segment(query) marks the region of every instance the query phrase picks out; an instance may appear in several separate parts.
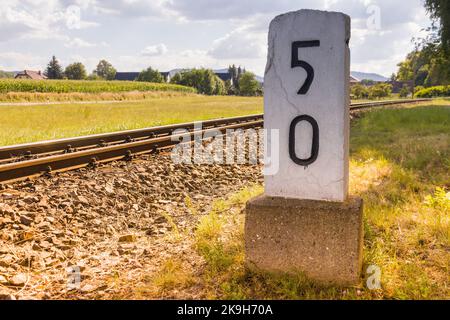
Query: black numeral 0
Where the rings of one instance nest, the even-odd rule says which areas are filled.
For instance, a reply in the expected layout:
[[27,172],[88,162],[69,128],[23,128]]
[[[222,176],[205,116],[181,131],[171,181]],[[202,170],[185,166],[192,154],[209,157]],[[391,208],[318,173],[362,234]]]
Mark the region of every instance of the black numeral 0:
[[320,40],[312,40],[310,41],[296,41],[292,43],[291,68],[302,67],[307,73],[307,77],[304,83],[300,89],[299,88],[298,94],[304,95],[308,92],[314,78],[314,69],[310,64],[305,61],[299,60],[298,51],[299,48],[314,47],[320,47]]
[[[291,159],[297,164],[303,166],[307,166],[315,162],[318,156],[319,148],[319,129],[318,124],[316,120],[310,116],[306,115],[302,115],[297,117],[292,121],[290,125],[289,138],[289,154]],[[297,157],[295,148],[296,144],[295,132],[297,124],[302,121],[306,121],[310,123],[312,127],[313,131],[313,135],[311,151],[310,157],[306,159],[302,159]]]

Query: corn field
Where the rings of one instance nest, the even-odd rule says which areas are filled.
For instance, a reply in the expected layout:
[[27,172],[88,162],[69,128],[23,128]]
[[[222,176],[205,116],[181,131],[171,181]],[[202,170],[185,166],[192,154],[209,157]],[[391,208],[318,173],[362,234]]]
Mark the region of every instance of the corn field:
[[142,92],[149,91],[173,91],[195,93],[196,89],[189,87],[179,85],[159,83],[128,81],[92,81],[70,80],[38,80],[0,79],[0,93],[19,92],[31,92],[54,93],[68,93],[72,92],[87,93],[114,92],[125,92],[138,91]]

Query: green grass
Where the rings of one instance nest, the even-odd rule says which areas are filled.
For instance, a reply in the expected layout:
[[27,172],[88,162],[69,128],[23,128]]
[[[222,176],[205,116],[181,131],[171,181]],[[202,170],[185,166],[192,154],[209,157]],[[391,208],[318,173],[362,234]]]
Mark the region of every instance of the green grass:
[[0,129],[0,145],[7,145],[59,138],[70,137],[138,128],[216,118],[262,113],[262,98],[215,96],[211,97],[196,95],[191,96],[152,98],[138,102],[134,102],[79,104],[44,105],[34,106],[0,106],[0,121],[2,125]]
[[178,91],[195,93],[196,89],[189,87],[164,83],[155,83],[131,81],[97,81],[75,80],[38,80],[0,79],[0,93],[21,92],[61,93],[77,92],[84,93],[120,92],[141,91]]
[[[315,284],[300,274],[294,275],[259,273],[250,271],[244,266],[243,215],[244,203],[262,191],[262,186],[252,186],[225,200],[216,201],[209,215],[201,219],[193,237],[194,249],[205,261],[204,269],[198,270],[200,274],[193,285],[200,295],[213,299],[448,299],[450,295],[449,263],[450,255],[450,104],[402,109],[387,109],[368,112],[351,125],[350,191],[364,199],[364,253],[363,272],[360,284],[349,288],[325,287]],[[381,290],[369,290],[366,285],[367,278],[366,269],[374,263],[381,269]],[[184,289],[178,287],[175,296],[182,298]]]

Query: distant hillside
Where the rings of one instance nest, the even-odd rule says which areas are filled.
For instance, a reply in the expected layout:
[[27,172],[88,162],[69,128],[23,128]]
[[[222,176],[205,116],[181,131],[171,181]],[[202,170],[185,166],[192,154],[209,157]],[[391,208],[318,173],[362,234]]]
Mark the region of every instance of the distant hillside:
[[383,76],[375,73],[368,73],[353,71],[351,71],[351,76],[361,81],[364,80],[370,80],[378,82],[384,82],[389,80],[389,78]]
[[14,72],[9,72],[0,70],[0,78],[13,78],[15,74]]

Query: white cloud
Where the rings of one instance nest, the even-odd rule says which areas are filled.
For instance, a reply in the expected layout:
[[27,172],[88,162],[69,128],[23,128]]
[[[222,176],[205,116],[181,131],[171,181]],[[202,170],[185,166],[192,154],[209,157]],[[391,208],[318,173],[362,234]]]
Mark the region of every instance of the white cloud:
[[0,70],[8,70],[19,71],[23,69],[42,70],[48,61],[48,57],[44,57],[33,54],[19,52],[13,51],[7,52],[0,52]]
[[266,51],[265,44],[266,36],[264,33],[248,32],[249,26],[241,27],[234,30],[223,37],[215,40],[212,45],[211,49],[208,53],[213,57],[219,59],[258,59],[264,57]]
[[0,41],[22,38],[50,38],[63,39],[65,36],[64,31],[72,29],[80,29],[98,26],[97,22],[82,20],[82,14],[81,7],[71,5],[67,6],[62,6],[60,2],[55,0],[51,1],[29,1],[7,0],[2,2],[0,9],[0,24],[2,36],[0,36]]
[[102,14],[118,16],[126,18],[141,18],[145,19],[152,18],[164,18],[169,16],[173,16],[173,11],[166,7],[169,0],[110,0],[106,1],[96,0],[88,0],[89,4],[87,5],[96,13],[102,15]]
[[148,46],[142,50],[141,54],[144,56],[152,57],[153,56],[160,56],[166,54],[168,50],[166,45],[162,43],[156,45]]
[[69,48],[74,48],[74,47],[78,48],[87,47],[92,47],[96,46],[95,44],[91,43],[79,38],[75,38],[70,40],[64,45]]
[[[265,64],[267,47],[267,33],[270,20],[280,13],[305,8],[341,11],[350,15],[352,19],[352,70],[373,71],[388,75],[396,70],[396,65],[412,49],[411,38],[418,35],[430,23],[421,0],[411,0],[407,3],[399,0],[184,0],[3,0],[0,9],[0,49],[10,54],[9,58],[0,62],[14,67],[29,63],[32,68],[38,60],[24,54],[35,53],[35,46],[39,49],[36,53],[48,56],[56,52],[63,61],[75,53],[80,55],[80,61],[98,61],[104,54],[121,71],[135,71],[150,66],[163,70],[181,67],[225,67],[230,63],[240,64],[262,76]],[[217,36],[206,38],[197,37],[191,41],[180,41],[185,27],[187,32],[197,32],[199,25],[209,28],[208,35],[217,34]],[[367,10],[370,6],[378,6],[380,14],[380,29],[367,29],[367,22],[372,13]],[[27,39],[58,39],[47,49],[38,43]],[[122,35],[115,40],[110,34],[117,26],[126,30],[130,37]],[[95,33],[86,34],[85,28],[90,28],[96,26]],[[100,47],[107,46],[106,41],[111,44],[107,51],[101,52]],[[143,44],[151,44],[142,50]],[[20,51],[24,56],[17,56]]]
[[214,20],[237,19],[244,19],[259,14],[270,14],[274,15],[282,12],[296,10],[302,8],[311,8],[323,6],[326,0],[279,0],[275,1],[271,0],[229,0],[225,1],[221,0],[173,0],[166,3],[166,6],[188,20]]

